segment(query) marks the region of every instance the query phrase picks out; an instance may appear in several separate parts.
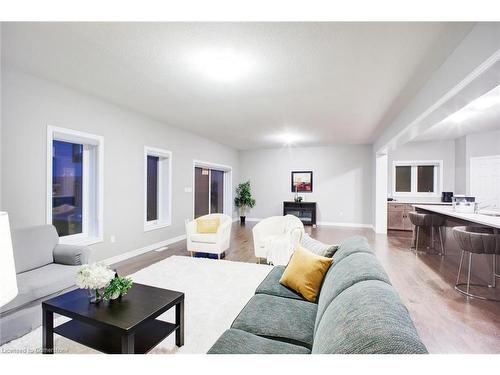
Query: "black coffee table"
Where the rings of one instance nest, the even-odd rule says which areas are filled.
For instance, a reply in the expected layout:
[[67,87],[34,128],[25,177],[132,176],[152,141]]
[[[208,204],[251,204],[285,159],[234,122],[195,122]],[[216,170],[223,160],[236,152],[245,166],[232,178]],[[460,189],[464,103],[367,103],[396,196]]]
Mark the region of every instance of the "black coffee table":
[[[48,300],[42,303],[43,317],[43,353],[50,354],[54,352],[53,345],[53,334],[55,333],[99,351],[107,353],[121,353],[126,354],[147,353],[166,337],[175,331],[175,341],[178,348],[184,344],[184,293],[135,283],[127,295],[118,300],[96,304],[89,303],[87,290],[74,290]],[[175,305],[175,324],[155,319],[168,310]],[[69,322],[54,327],[54,313],[72,318]]]

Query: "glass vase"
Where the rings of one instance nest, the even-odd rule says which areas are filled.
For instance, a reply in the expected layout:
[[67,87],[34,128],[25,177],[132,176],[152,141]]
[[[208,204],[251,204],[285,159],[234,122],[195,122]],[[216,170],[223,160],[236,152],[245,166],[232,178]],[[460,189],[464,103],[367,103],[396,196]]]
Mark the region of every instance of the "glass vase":
[[97,304],[97,303],[101,302],[102,298],[102,294],[100,289],[88,289],[88,295],[90,304],[91,303]]

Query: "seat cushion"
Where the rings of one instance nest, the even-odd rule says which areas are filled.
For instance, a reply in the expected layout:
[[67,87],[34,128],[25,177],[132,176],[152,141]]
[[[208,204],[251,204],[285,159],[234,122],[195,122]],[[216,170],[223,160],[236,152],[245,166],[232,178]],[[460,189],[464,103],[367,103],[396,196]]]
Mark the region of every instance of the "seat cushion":
[[318,325],[315,335],[312,353],[330,354],[405,354],[428,353],[420,339],[406,308],[402,303],[393,287],[385,282],[373,280],[368,281],[360,282],[345,290],[327,307]]
[[21,273],[17,275],[18,295],[8,304],[2,307],[0,311],[4,312],[19,307],[25,304],[45,297],[71,287],[75,285],[75,277],[80,266],[68,266],[53,263],[36,269]]
[[12,231],[12,241],[15,261],[16,273],[20,273],[44,266],[53,262],[53,250],[60,240],[54,226],[50,225],[40,225],[19,229]]
[[207,243],[211,243],[215,244],[217,241],[217,234],[207,233],[192,233],[190,237],[192,242]]
[[354,253],[338,262],[335,268],[331,267],[324,280],[318,303],[318,311],[316,319],[316,328],[325,310],[336,297],[346,289],[359,282],[370,280],[378,280],[390,284],[389,277],[375,256],[376,255],[360,252],[362,253]]
[[229,329],[223,333],[223,334],[212,347],[208,352],[208,354],[310,354],[310,350],[302,346],[295,345],[280,341],[265,338],[237,329]]
[[362,236],[352,236],[345,240],[340,244],[338,249],[333,256],[334,261],[332,267],[333,267],[346,257],[354,253],[362,252],[367,253],[373,253],[370,247],[366,238]]
[[302,296],[298,293],[291,289],[279,283],[279,281],[285,269],[285,266],[275,266],[257,288],[255,294],[264,294],[293,299],[304,300]]
[[267,295],[265,294],[257,294],[252,297],[245,307],[240,313],[233,323],[231,328],[238,329],[264,337],[306,347],[309,349],[312,347],[314,326],[315,318],[317,310],[317,305],[310,302]]

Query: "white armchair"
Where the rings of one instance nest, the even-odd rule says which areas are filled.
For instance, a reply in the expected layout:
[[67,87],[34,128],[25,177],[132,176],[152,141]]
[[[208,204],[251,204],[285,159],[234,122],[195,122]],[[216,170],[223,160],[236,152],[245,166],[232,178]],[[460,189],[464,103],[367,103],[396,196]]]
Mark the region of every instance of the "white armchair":
[[194,252],[200,252],[204,253],[217,254],[220,260],[220,255],[230,247],[230,240],[232,219],[230,216],[223,214],[211,214],[200,217],[203,218],[220,218],[220,224],[216,233],[198,233],[196,220],[187,220],[186,223],[187,249],[193,255]]
[[298,218],[292,215],[275,216],[264,219],[254,226],[253,231],[254,250],[256,258],[265,258],[267,262],[276,265],[286,265],[288,262],[293,252],[300,243],[305,232],[303,224]]

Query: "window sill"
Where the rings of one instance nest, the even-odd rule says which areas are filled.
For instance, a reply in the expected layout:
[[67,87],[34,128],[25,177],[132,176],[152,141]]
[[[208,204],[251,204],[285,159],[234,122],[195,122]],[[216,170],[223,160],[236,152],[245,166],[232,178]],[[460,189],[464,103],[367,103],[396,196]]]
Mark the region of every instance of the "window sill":
[[165,228],[170,226],[172,224],[169,222],[161,222],[157,223],[148,223],[144,225],[144,232],[154,231],[155,230]]
[[425,197],[430,198],[432,197],[437,198],[441,197],[441,193],[425,193],[409,192],[405,193],[399,192],[393,192],[392,196],[395,197],[412,197],[416,198],[418,197],[422,198]]
[[88,246],[99,243],[103,242],[103,238],[101,237],[87,237],[71,238],[61,237],[59,243],[62,244],[67,245]]

